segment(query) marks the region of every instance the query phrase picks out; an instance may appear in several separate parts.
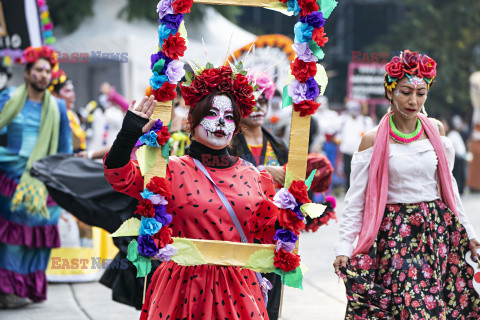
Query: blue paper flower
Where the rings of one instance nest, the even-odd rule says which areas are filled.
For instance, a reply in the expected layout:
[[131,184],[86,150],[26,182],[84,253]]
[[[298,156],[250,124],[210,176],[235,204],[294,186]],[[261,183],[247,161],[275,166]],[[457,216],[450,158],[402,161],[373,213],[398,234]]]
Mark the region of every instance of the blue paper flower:
[[166,24],[162,24],[158,27],[159,41],[160,46],[162,46],[165,39],[166,39],[172,34],[174,30],[168,28]]
[[298,15],[300,13],[301,9],[299,5],[298,4],[298,0],[288,0],[287,3],[287,11],[292,12],[294,12],[294,15]]
[[291,231],[287,229],[279,229],[278,231],[277,229],[275,236],[274,235],[274,240],[280,240],[283,242],[291,242],[295,243],[298,239],[298,236],[294,233]]
[[165,75],[159,75],[155,70],[150,78],[150,83],[151,87],[155,90],[158,90],[164,83],[168,81],[168,77]]
[[144,191],[140,193],[143,199],[148,199],[151,195],[155,194],[147,189],[144,189]]
[[139,140],[140,140],[141,143],[151,147],[160,147],[157,141],[157,134],[153,131],[149,131],[149,132],[141,136]]
[[141,221],[141,225],[139,230],[139,234],[142,235],[149,235],[151,236],[155,234],[161,230],[162,224],[155,219],[153,218],[143,218]]
[[155,255],[158,251],[159,250],[155,244],[154,240],[148,235],[140,235],[138,238],[138,252],[142,255],[151,257]]
[[302,43],[307,42],[307,43],[311,40],[312,36],[312,33],[314,28],[308,24],[307,23],[297,22],[294,27],[295,40],[295,43]]
[[307,79],[306,84],[307,89],[306,92],[306,96],[308,100],[315,100],[315,98],[319,95],[320,91],[317,83],[314,77],[309,77],[311,78]]

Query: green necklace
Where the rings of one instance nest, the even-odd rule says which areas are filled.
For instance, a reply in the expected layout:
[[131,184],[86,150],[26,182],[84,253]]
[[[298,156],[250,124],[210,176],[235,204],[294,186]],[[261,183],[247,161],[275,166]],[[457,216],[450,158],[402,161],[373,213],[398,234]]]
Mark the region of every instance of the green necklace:
[[420,119],[417,119],[417,123],[416,130],[413,132],[409,134],[405,134],[401,132],[396,128],[394,123],[393,120],[393,114],[392,114],[389,119],[390,123],[390,133],[394,139],[394,140],[398,141],[402,143],[408,143],[416,140],[420,137],[423,132],[423,127],[421,123]]

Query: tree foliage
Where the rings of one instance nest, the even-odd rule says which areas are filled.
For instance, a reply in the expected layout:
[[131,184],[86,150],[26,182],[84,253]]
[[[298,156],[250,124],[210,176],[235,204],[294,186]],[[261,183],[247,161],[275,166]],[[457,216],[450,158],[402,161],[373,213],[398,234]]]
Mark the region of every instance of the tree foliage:
[[480,69],[480,2],[476,0],[450,1],[438,0],[405,0],[407,10],[404,21],[397,24],[388,26],[388,32],[377,40],[374,45],[368,47],[367,51],[380,52],[398,52],[404,49],[426,53],[437,62],[437,75],[434,86],[427,101],[427,111],[435,115],[442,113],[465,113],[470,104],[468,79],[472,72]]
[[58,0],[49,0],[47,2],[52,20],[55,27],[62,27],[65,32],[68,33],[75,31],[85,17],[93,15],[93,0],[72,1]]

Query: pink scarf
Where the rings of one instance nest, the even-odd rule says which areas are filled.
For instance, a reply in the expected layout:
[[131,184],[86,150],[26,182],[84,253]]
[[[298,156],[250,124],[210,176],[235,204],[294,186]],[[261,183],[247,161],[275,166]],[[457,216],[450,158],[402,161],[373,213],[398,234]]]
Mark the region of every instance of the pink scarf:
[[[358,242],[352,256],[368,253],[376,238],[383,218],[387,200],[388,190],[388,172],[389,150],[389,122],[390,112],[385,115],[381,121],[374,141],[373,152],[369,170],[369,177],[365,199],[363,220]],[[425,115],[419,113],[418,116],[429,139],[436,153],[438,160],[438,165],[437,169],[442,200],[458,217],[452,182],[445,151],[440,135],[437,129]]]

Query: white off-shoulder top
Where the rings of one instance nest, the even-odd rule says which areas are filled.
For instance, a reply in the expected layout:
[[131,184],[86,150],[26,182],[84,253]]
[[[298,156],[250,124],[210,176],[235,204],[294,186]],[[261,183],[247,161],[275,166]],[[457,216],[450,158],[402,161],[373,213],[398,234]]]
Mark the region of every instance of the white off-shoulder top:
[[[407,144],[390,144],[389,148],[388,189],[387,204],[428,202],[441,198],[438,191],[436,173],[438,160],[434,149],[428,138]],[[365,196],[369,173],[369,167],[373,152],[373,147],[363,151],[354,153],[351,165],[351,179],[350,188],[345,197],[345,206],[339,224],[339,240],[335,247],[335,254],[351,257],[354,246],[354,242],[360,231],[362,224]],[[452,181],[459,218],[470,239],[476,238],[475,232],[466,215],[461,201],[456,182],[452,174]],[[455,157],[455,150],[451,141],[443,135],[441,138],[446,151],[446,155],[450,171],[452,171]]]

